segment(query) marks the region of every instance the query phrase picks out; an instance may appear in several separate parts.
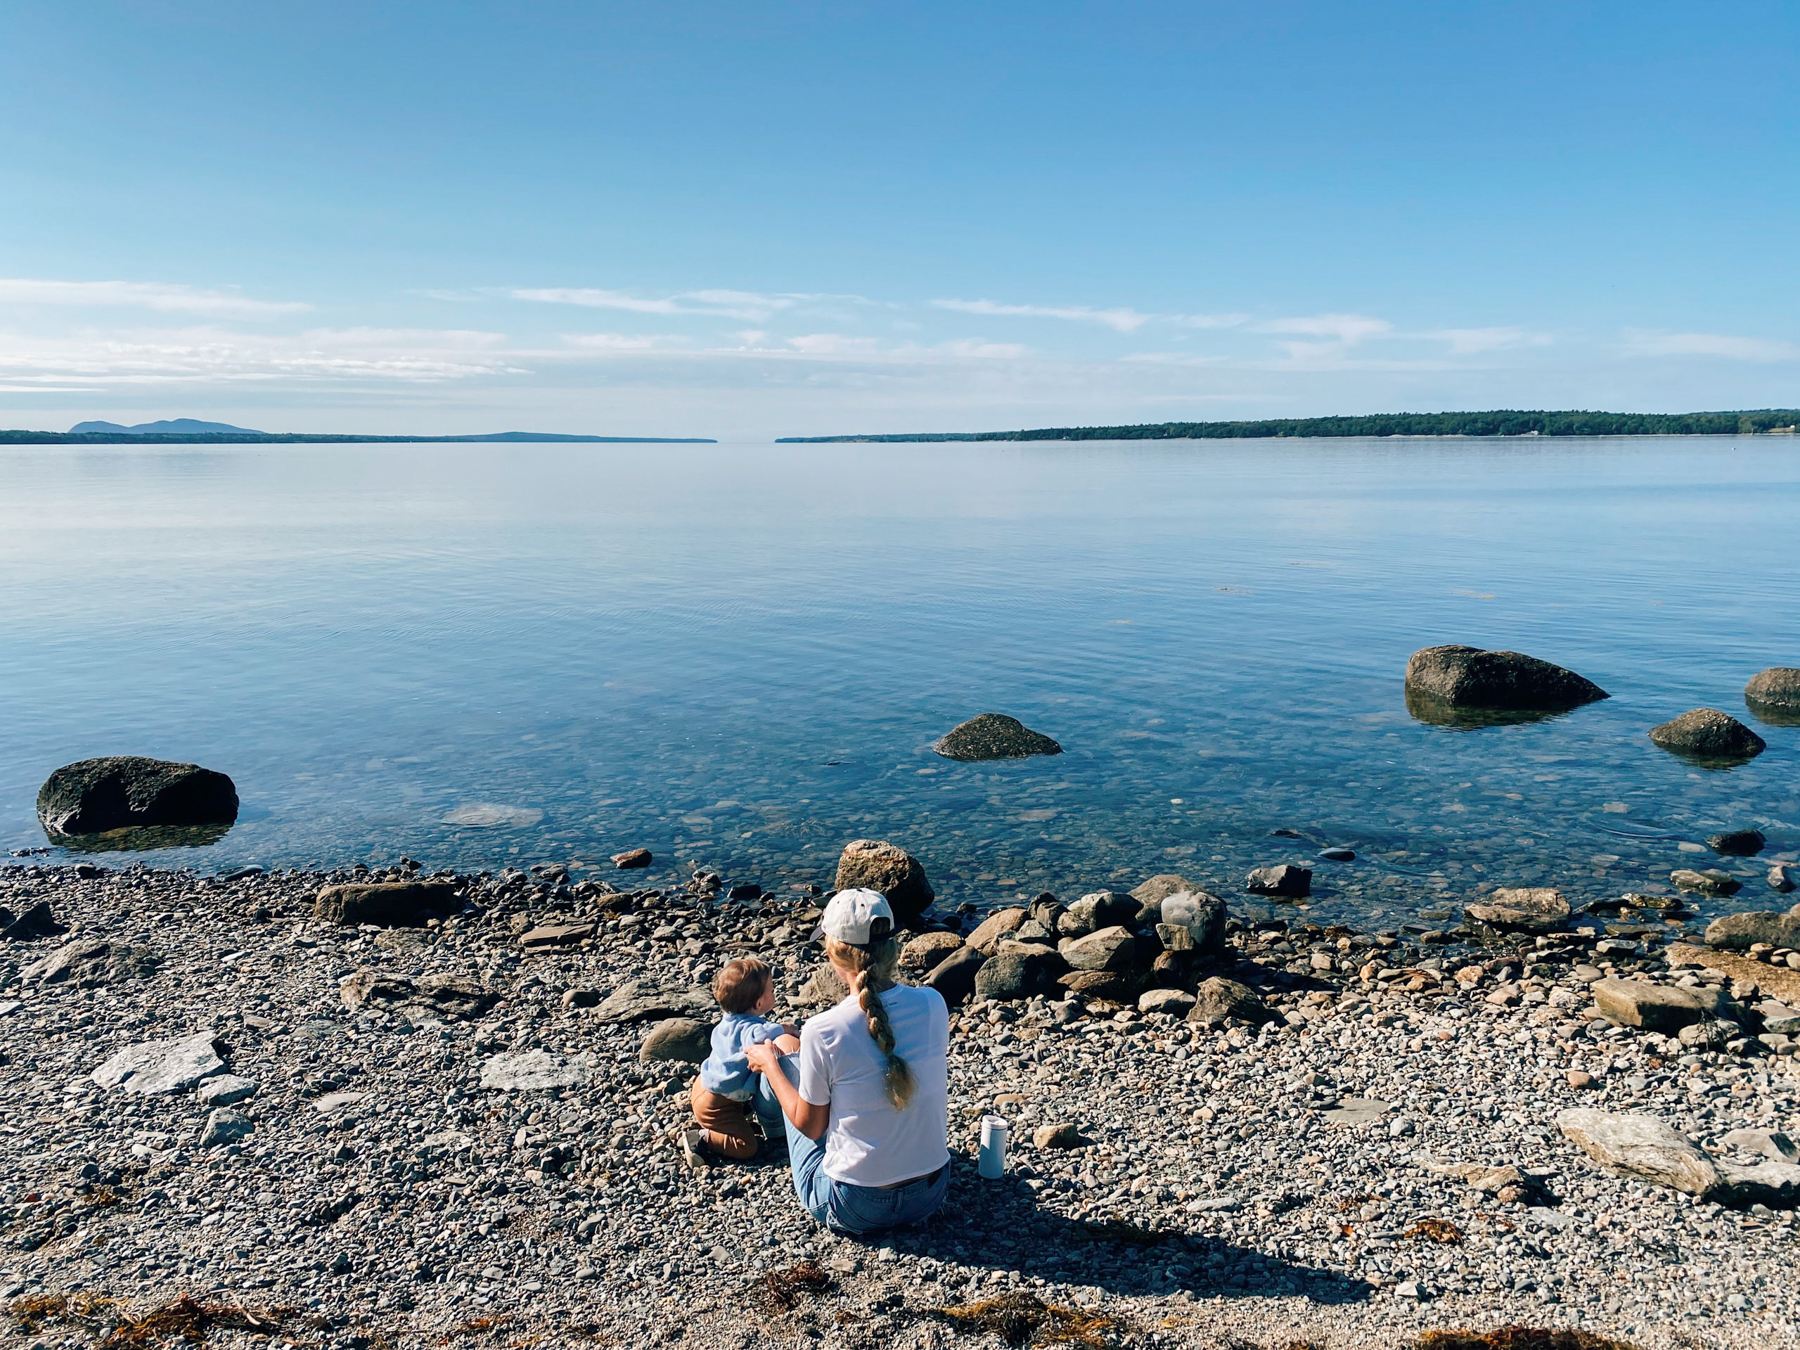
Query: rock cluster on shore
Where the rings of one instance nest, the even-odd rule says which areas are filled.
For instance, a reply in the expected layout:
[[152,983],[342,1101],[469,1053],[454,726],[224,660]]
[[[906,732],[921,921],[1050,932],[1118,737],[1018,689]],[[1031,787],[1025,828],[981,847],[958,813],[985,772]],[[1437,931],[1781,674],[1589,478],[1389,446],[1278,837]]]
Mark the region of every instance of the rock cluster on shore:
[[[742,952],[773,961],[788,999],[822,997],[813,893],[773,897],[701,872],[685,888],[624,890],[558,865],[478,877],[391,872],[200,877],[188,872],[84,866],[0,870],[1,919],[48,913],[0,949],[0,1087],[10,1105],[0,1163],[1,1296],[16,1308],[70,1302],[42,1344],[188,1292],[211,1307],[251,1309],[305,1345],[795,1343],[855,1346],[994,1344],[932,1310],[1026,1295],[1094,1315],[1123,1343],[1400,1346],[1427,1325],[1573,1324],[1656,1346],[1790,1344],[1800,1323],[1792,1203],[1800,954],[1760,941],[1668,947],[1546,917],[1547,897],[1498,898],[1484,946],[1229,917],[1225,902],[1184,877],[930,923],[908,942],[906,970],[952,998],[952,1198],[924,1228],[861,1244],[823,1233],[793,1205],[778,1146],[753,1164],[687,1170],[669,1141],[713,1009],[704,986],[720,962]],[[1013,1123],[1014,1169],[1000,1182],[981,1182],[969,1162],[980,1115]],[[818,1277],[769,1279],[811,1260]]]

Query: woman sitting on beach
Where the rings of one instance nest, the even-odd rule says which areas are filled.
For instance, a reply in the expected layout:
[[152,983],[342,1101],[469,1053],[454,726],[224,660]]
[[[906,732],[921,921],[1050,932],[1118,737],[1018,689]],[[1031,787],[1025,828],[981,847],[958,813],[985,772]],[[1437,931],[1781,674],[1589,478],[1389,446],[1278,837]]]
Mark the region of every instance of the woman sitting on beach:
[[769,1042],[748,1047],[745,1053],[779,1099],[785,1120],[794,1186],[803,1208],[835,1231],[860,1234],[921,1221],[940,1208],[947,1191],[947,1007],[935,989],[894,985],[899,945],[887,899],[876,891],[853,889],[839,892],[828,904],[820,925],[829,961],[851,991],[849,998],[803,1024],[798,1054],[784,1056]]

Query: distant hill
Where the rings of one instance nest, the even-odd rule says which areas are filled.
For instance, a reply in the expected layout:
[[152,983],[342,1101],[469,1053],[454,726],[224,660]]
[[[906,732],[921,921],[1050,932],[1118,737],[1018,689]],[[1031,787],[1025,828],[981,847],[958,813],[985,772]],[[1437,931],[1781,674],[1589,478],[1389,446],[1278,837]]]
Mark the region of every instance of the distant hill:
[[517,432],[456,436],[331,434],[325,433],[269,433],[191,419],[175,419],[127,427],[103,421],[83,421],[66,433],[24,430],[0,430],[0,444],[156,444],[179,443],[222,444],[263,443],[587,443],[632,444],[716,444],[712,438],[626,437]]
[[126,434],[150,436],[213,434],[237,434],[261,436],[267,433],[223,423],[203,421],[189,418],[180,418],[128,426],[97,420],[78,423],[70,429],[70,434]]
[[782,438],[778,443],[1021,441],[1070,440],[1409,437],[1724,435],[1794,433],[1800,421],[1800,409],[1761,410],[1672,414],[1616,413],[1584,411],[1514,411],[1377,414],[1295,419],[1148,424],[964,433],[877,434]]

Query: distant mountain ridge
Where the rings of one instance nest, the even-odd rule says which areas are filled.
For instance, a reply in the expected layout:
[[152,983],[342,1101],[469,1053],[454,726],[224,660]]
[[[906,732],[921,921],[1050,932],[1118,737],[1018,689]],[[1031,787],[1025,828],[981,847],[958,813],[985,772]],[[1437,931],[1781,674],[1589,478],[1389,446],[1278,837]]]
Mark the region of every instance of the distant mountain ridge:
[[262,436],[268,433],[224,423],[198,420],[190,418],[179,418],[129,426],[98,420],[81,422],[70,428],[69,434],[124,434],[154,436],[160,435],[233,434]]

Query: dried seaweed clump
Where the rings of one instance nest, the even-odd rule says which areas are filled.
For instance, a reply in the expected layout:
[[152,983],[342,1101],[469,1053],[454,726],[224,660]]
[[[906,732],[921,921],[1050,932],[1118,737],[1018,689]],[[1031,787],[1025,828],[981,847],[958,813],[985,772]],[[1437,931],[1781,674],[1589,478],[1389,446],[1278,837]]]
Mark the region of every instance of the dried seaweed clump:
[[762,1276],[759,1286],[763,1299],[775,1312],[787,1312],[799,1305],[803,1294],[817,1295],[827,1290],[831,1284],[831,1276],[810,1258],[784,1270],[771,1271]]
[[1414,1350],[1639,1350],[1634,1344],[1577,1329],[1555,1329],[1508,1326],[1484,1333],[1465,1329],[1429,1331],[1416,1340]]
[[932,1310],[934,1314],[951,1322],[960,1331],[995,1333],[1011,1345],[1039,1347],[1066,1346],[1088,1347],[1092,1350],[1111,1350],[1130,1329],[1128,1324],[1117,1318],[1049,1304],[1029,1293],[1017,1292],[974,1303]]
[[210,1328],[217,1327],[267,1336],[277,1330],[285,1316],[294,1310],[289,1308],[253,1310],[239,1306],[199,1302],[189,1293],[137,1316],[124,1319],[97,1343],[101,1350],[152,1350],[179,1339],[193,1345],[203,1344]]
[[1428,1218],[1420,1221],[1405,1231],[1404,1236],[1408,1238],[1424,1238],[1443,1245],[1460,1245],[1465,1239],[1465,1234],[1458,1226],[1446,1220]]

